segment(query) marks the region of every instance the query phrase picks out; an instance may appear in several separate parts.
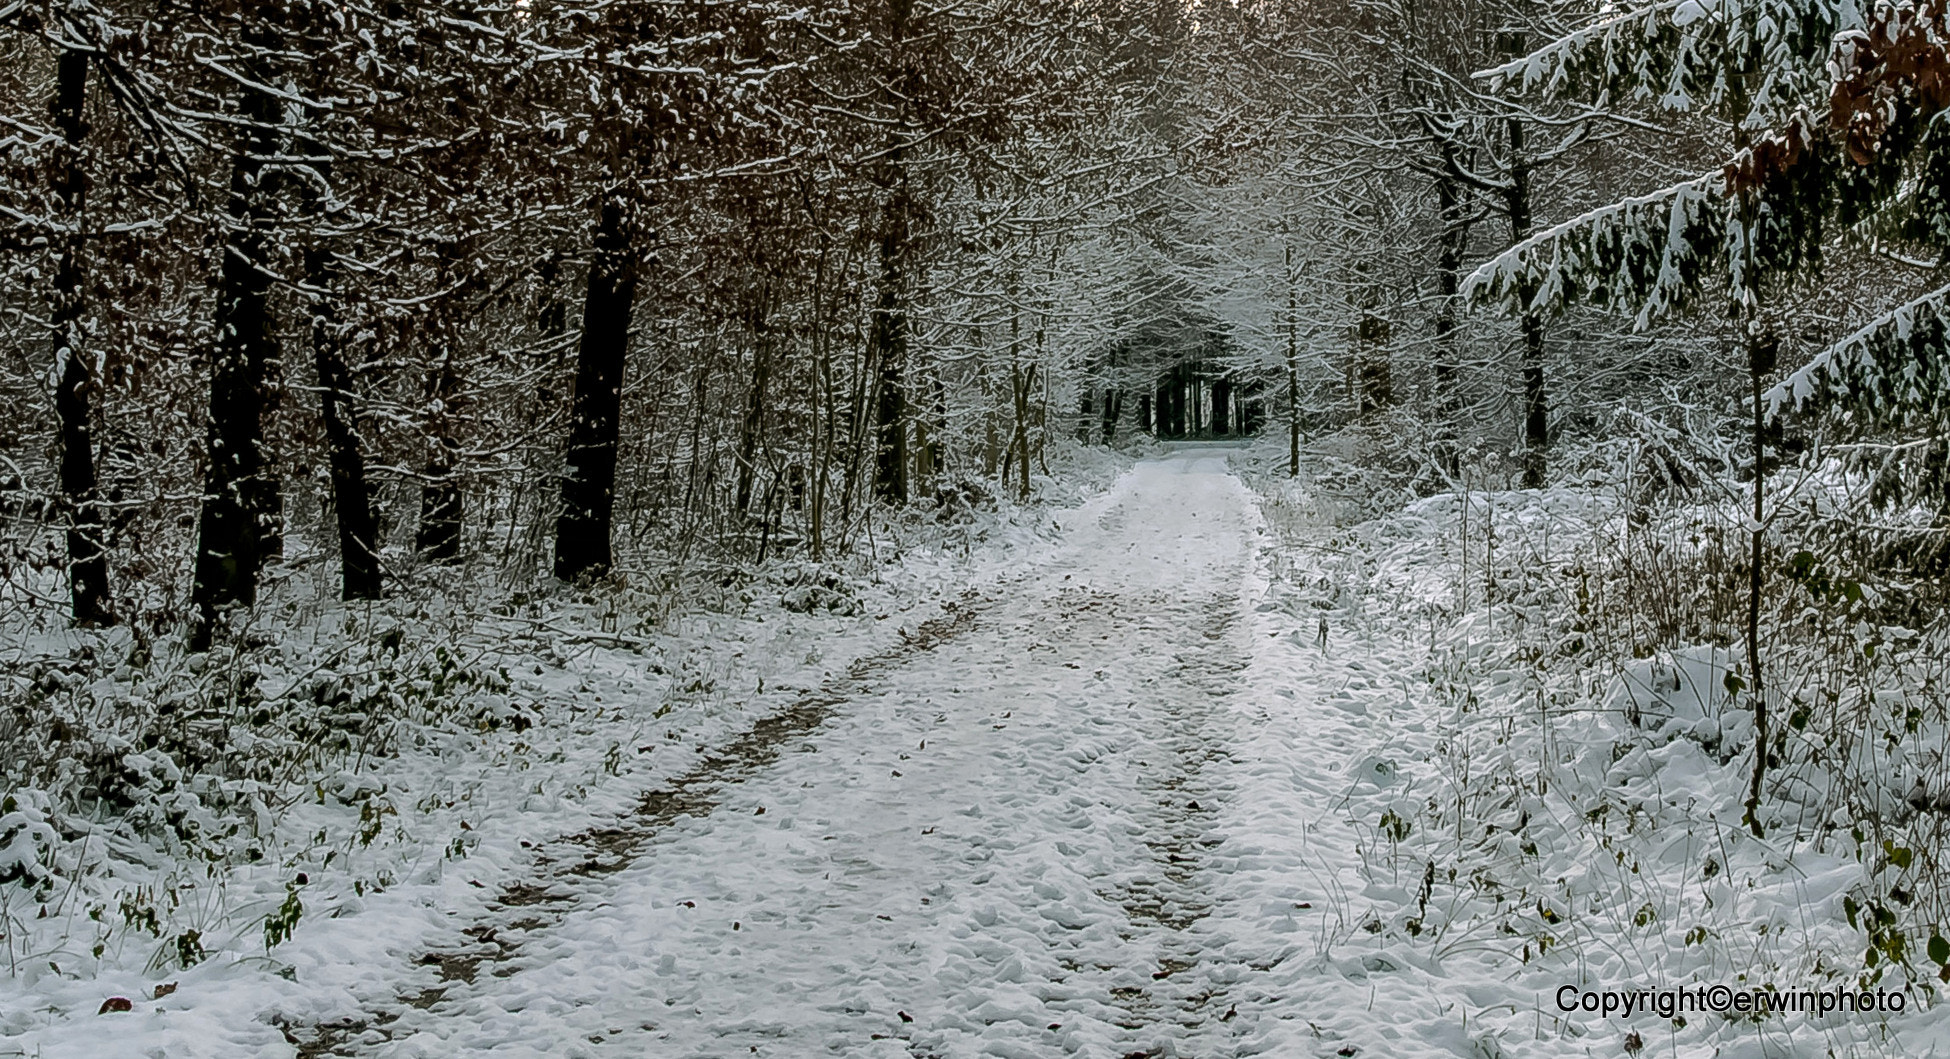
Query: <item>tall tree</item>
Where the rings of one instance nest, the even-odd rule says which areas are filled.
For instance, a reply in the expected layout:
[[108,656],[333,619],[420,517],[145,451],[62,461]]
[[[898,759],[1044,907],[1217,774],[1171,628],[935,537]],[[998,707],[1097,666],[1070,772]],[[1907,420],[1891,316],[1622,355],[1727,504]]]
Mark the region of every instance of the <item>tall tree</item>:
[[565,581],[606,572],[612,560],[611,539],[621,395],[638,281],[636,188],[620,181],[603,190],[585,302],[575,378],[574,401],[562,494],[562,508],[556,531],[554,573]]
[[206,481],[199,525],[192,598],[199,611],[192,644],[207,648],[221,607],[255,602],[259,575],[274,535],[278,491],[264,453],[264,414],[276,361],[268,297],[272,278],[265,265],[270,194],[263,178],[281,143],[282,107],[269,86],[277,79],[266,57],[278,46],[273,31],[260,20],[271,12],[242,13],[238,36],[245,53],[234,80],[237,122],[240,127],[233,150],[224,220],[226,232],[216,294],[215,337],[210,351]]
[[61,429],[60,491],[69,520],[67,539],[72,618],[77,625],[92,626],[114,624],[107,575],[106,530],[98,490],[91,412],[94,378],[81,324],[83,313],[84,202],[88,180],[82,164],[82,146],[89,127],[84,119],[90,62],[86,51],[64,46],[59,53],[55,94],[49,106],[61,139],[51,171],[54,197],[63,214],[55,240],[54,301],[49,315],[57,370],[56,407]]

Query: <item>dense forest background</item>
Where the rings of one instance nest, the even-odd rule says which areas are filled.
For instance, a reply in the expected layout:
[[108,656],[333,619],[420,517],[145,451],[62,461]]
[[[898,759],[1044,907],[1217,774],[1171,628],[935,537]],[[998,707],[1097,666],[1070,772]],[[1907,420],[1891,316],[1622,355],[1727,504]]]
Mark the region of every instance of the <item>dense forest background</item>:
[[874,508],[1028,488],[1055,436],[1088,442],[1285,428],[1304,438],[1380,419],[1415,441],[1391,452],[1429,487],[1471,465],[1514,460],[1535,480],[1555,438],[1597,433],[1623,398],[1701,405],[1735,384],[1710,319],[1645,334],[1593,314],[1554,324],[1463,311],[1456,292],[1467,271],[1536,228],[1714,159],[1727,133],[1703,121],[1501,101],[1470,75],[1578,20],[1573,8],[1507,4],[1209,5],[453,5],[17,5],[8,11],[5,308],[10,600],[42,617],[159,629],[191,616],[203,636],[223,608],[252,601],[269,563],[340,562],[346,598],[374,597],[443,564],[491,568],[505,581],[651,569],[673,553],[824,555],[856,546]]

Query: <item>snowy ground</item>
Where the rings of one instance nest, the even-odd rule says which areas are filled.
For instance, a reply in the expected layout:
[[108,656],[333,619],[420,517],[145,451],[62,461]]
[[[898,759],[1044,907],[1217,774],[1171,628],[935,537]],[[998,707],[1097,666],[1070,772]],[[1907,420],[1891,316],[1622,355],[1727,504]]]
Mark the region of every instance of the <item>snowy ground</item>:
[[[1280,543],[1222,447],[1183,446],[1138,467],[977,571],[966,587],[861,631],[840,623],[752,631],[717,676],[772,680],[730,708],[649,720],[633,715],[629,695],[671,692],[620,656],[581,678],[605,697],[578,737],[590,746],[629,725],[630,765],[591,769],[586,754],[556,760],[542,728],[522,765],[454,759],[480,793],[457,860],[438,857],[375,897],[310,895],[312,912],[273,960],[212,960],[180,972],[42,976],[5,998],[2,1055],[710,1056],[1614,1056],[1638,1028],[1651,1055],[1819,1055],[1861,1035],[1692,1029],[1558,1016],[1549,993],[1559,981],[1634,986],[1633,972],[1685,968],[1692,941],[1663,962],[1592,950],[1530,961],[1531,939],[1471,910],[1469,884],[1403,853],[1430,836],[1389,833],[1389,823],[1420,819],[1453,714],[1434,689],[1435,628],[1416,625],[1438,575],[1435,552],[1362,585],[1348,581],[1323,521],[1317,550],[1292,548],[1291,503]],[[1933,1041],[1931,1012],[1878,1050],[1921,1054]],[[94,1015],[106,992],[132,997],[132,1012]],[[1734,908],[1731,870],[1703,898]],[[1651,894],[1663,909],[1687,896]]]
[[715,768],[733,781],[673,812],[648,808],[633,861],[613,874],[548,880],[565,908],[540,918],[525,906],[504,908],[479,925],[513,950],[386,1028],[374,1054],[942,1055],[1203,1054],[1255,1029],[1231,1012],[1226,983],[1242,976],[1200,933],[1224,871],[1209,849],[1236,784],[1226,755],[1246,718],[1238,704],[1251,649],[1256,508],[1219,453],[1196,453],[1143,464],[1107,496],[1062,517],[1062,547],[1033,568],[978,587],[940,619],[915,631],[908,656],[863,668],[816,699],[806,716],[769,735],[757,769],[731,756]]

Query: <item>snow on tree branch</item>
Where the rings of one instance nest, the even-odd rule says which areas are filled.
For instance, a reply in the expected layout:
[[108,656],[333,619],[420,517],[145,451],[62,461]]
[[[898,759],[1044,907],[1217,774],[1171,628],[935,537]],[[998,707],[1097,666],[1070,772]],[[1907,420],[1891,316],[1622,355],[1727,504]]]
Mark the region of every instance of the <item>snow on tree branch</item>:
[[1497,89],[1581,95],[1601,103],[1648,102],[1667,110],[1718,109],[1767,122],[1816,100],[1827,86],[1821,68],[1835,33],[1861,26],[1856,5],[1846,0],[1665,0],[1604,18],[1511,62],[1477,73]]
[[1721,242],[1726,220],[1724,204],[1712,176],[1703,176],[1645,195],[1595,209],[1531,236],[1478,267],[1463,284],[1461,294],[1471,306],[1500,305],[1510,309],[1557,312],[1579,303],[1610,307],[1629,306],[1638,329],[1682,306],[1699,284],[1698,261]]
[[1812,399],[1826,397],[1844,401],[1878,419],[1898,419],[1909,413],[1923,413],[1936,420],[1950,409],[1950,375],[1943,352],[1950,335],[1950,285],[1933,290],[1888,312],[1829,347],[1782,380],[1765,395],[1770,416],[1778,415],[1784,407],[1805,408]]

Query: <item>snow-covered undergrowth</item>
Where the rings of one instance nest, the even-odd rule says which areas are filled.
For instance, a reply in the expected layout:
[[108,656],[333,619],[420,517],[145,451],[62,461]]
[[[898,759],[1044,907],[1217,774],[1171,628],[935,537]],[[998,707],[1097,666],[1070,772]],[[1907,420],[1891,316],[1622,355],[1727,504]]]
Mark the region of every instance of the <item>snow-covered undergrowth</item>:
[[[332,600],[323,565],[277,584],[235,635],[207,654],[187,654],[179,636],[67,630],[21,620],[0,645],[0,1054],[205,1054],[262,1048],[264,1026],[326,1020],[410,969],[420,939],[462,922],[527,865],[530,846],[626,814],[644,792],[864,654],[899,639],[980,568],[1037,545],[1050,531],[1045,507],[1106,486],[1130,460],[1102,450],[1053,452],[1059,478],[1040,478],[1033,502],[1022,506],[973,487],[921,502],[879,524],[843,559],[688,564],[617,577],[589,589],[510,590],[434,572],[381,605],[346,607]],[[164,1016],[116,1024],[113,1048],[81,1029],[105,1007]]]
[[[1923,1054],[1950,1046],[1938,985],[1950,956],[1943,929],[1945,715],[1940,631],[1910,629],[1887,593],[1848,578],[1845,554],[1792,547],[1785,518],[1767,544],[1771,587],[1763,616],[1766,684],[1774,722],[1757,839],[1743,823],[1756,731],[1741,633],[1747,569],[1738,494],[1716,501],[1644,472],[1660,455],[1628,440],[1588,457],[1594,473],[1546,490],[1445,491],[1372,515],[1308,479],[1285,479],[1284,448],[1265,442],[1249,463],[1274,544],[1267,606],[1321,652],[1348,655],[1343,699],[1361,712],[1371,746],[1344,781],[1344,814],[1360,836],[1365,890],[1349,893],[1322,947],[1369,951],[1461,990],[1466,1046],[1484,1054],[1809,1055]],[[1669,989],[1722,984],[1736,989],[1901,991],[1901,1014],[1640,1015],[1628,1020],[1560,1010],[1557,991]]]

